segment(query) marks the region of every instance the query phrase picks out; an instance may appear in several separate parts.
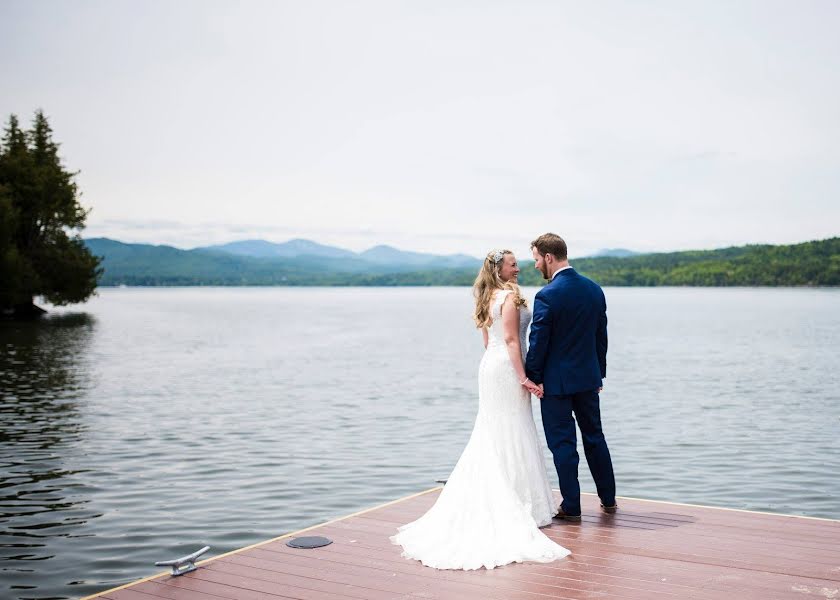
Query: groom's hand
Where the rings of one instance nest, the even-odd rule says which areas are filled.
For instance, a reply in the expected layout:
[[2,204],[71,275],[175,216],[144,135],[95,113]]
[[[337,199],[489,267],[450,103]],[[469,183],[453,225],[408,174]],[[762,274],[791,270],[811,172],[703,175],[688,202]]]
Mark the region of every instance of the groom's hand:
[[526,385],[526,389],[532,394],[539,398],[542,398],[542,391],[539,386],[538,386],[532,382],[528,381]]

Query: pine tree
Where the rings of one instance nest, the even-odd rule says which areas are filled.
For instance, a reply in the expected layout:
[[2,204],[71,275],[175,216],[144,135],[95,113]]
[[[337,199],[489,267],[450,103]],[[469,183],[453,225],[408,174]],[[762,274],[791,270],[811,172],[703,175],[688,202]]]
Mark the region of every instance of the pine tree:
[[0,147],[0,308],[5,316],[28,317],[43,313],[34,303],[34,297],[41,296],[50,303],[61,305],[86,301],[94,292],[101,272],[100,259],[91,254],[79,236],[88,214],[79,203],[79,191],[75,182],[76,173],[65,170],[58,153],[59,145],[52,139],[52,130],[44,113],[38,110],[29,131],[21,130],[17,117],[11,114]]

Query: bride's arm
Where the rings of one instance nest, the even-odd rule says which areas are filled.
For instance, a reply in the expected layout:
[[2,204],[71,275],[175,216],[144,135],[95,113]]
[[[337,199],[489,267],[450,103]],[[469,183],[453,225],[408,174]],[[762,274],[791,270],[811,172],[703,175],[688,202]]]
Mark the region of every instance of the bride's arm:
[[504,338],[510,359],[519,382],[532,394],[542,399],[543,394],[542,390],[535,384],[527,378],[522,358],[519,334],[519,310],[515,305],[513,299],[513,294],[509,294],[505,299],[501,309]]
[[514,303],[513,294],[508,294],[503,303],[501,311],[504,338],[508,352],[519,382],[524,384],[527,380],[521,354],[521,350],[519,332],[519,312]]
[[484,327],[483,329],[482,327],[482,332],[483,342],[485,349],[487,348],[489,341],[488,335],[488,331],[486,327]]

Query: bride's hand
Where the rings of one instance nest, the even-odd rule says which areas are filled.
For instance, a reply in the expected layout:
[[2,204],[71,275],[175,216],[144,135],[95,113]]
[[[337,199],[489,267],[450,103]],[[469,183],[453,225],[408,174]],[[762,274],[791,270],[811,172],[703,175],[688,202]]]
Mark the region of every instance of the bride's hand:
[[528,379],[521,383],[530,393],[534,395],[538,398],[542,398],[543,394],[541,388]]

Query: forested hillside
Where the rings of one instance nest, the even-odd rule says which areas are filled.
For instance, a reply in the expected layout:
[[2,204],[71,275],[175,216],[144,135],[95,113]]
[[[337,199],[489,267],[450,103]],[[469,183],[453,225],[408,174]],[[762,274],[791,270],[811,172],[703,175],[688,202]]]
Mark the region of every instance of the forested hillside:
[[[164,285],[252,285],[393,286],[472,285],[478,267],[419,269],[411,265],[381,265],[357,259],[326,260],[322,257],[264,258],[191,250],[181,250],[167,246],[135,245],[100,239],[87,242],[93,254],[104,257],[101,285],[159,286]],[[614,286],[840,286],[840,237],[792,245],[756,245],[713,250],[650,254],[621,257],[574,258],[571,262],[578,271],[603,285]],[[530,261],[522,261],[521,285],[541,285],[543,280]]]

